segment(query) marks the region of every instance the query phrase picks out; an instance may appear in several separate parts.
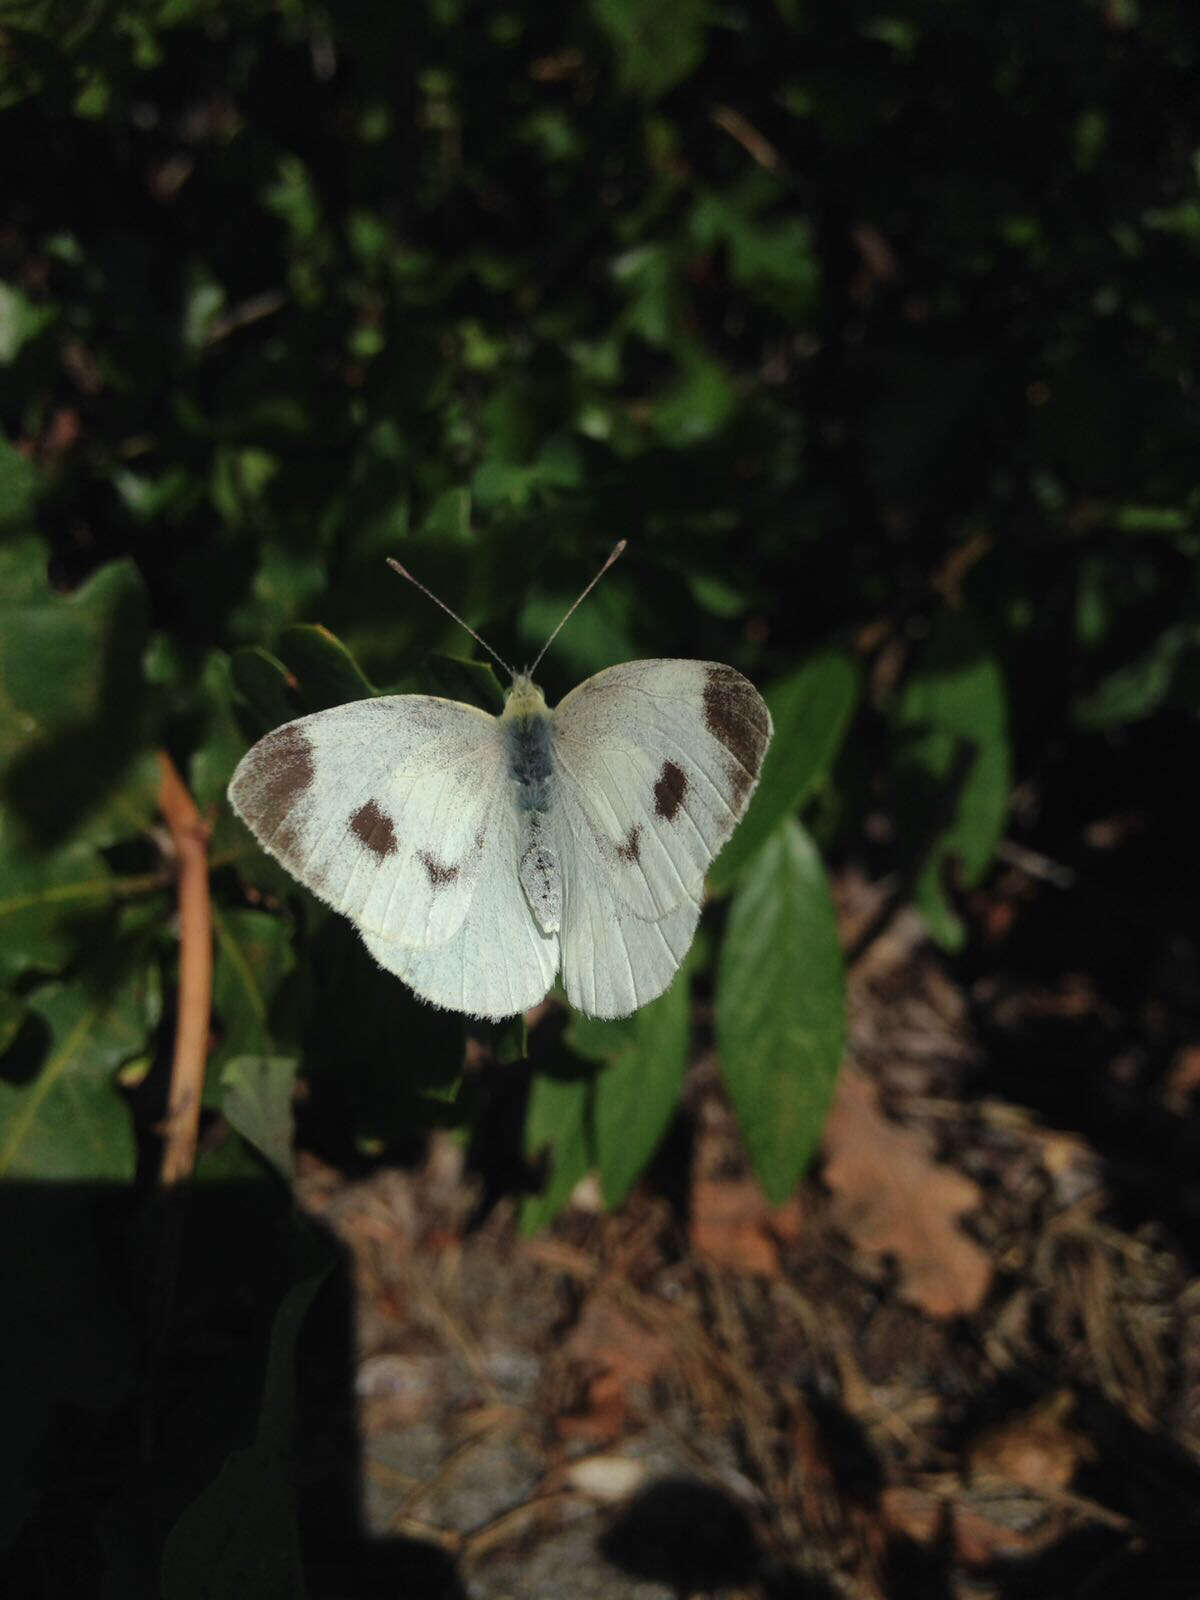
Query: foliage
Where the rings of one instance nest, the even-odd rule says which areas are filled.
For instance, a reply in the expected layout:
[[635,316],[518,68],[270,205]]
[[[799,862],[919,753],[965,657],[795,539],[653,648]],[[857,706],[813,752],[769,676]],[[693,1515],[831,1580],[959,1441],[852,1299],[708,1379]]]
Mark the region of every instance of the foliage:
[[[908,888],[944,947],[971,950],[970,890],[984,882],[1009,821],[1010,791],[1153,723],[1193,730],[1200,646],[1191,330],[1200,224],[1197,113],[1181,90],[1198,65],[1200,21],[1157,4],[962,9],[904,0],[890,9],[594,0],[586,7],[342,4],[218,0],[8,1],[0,9],[6,217],[0,248],[0,1008],[0,1172],[10,1178],[121,1182],[150,1178],[173,1027],[177,953],[171,862],[156,809],[156,751],[169,751],[212,823],[216,999],[200,1178],[274,1185],[291,1170],[292,1124],[340,1156],[401,1154],[435,1124],[478,1134],[495,1088],[464,1070],[463,1028],[372,968],[355,939],[257,851],[222,796],[249,741],[293,714],[384,690],[430,689],[495,707],[498,681],[445,616],[387,574],[395,553],[512,660],[529,659],[619,533],[631,548],[557,641],[540,674],[552,702],[585,673],[640,654],[729,660],[764,687],[779,729],[748,819],[715,868],[696,955],[668,995],[624,1024],[545,1021],[527,1044],[522,1024],[481,1033],[495,1083],[530,1080],[523,1148],[545,1171],[523,1221],[539,1226],[592,1167],[616,1205],[654,1154],[676,1108],[696,987],[712,995],[717,1041],[751,1156],[772,1197],[783,1197],[814,1149],[843,1040],[841,960],[822,859],[862,859]],[[255,1462],[254,1447],[206,1503],[210,1510]],[[207,1535],[201,1514],[170,1548]]]

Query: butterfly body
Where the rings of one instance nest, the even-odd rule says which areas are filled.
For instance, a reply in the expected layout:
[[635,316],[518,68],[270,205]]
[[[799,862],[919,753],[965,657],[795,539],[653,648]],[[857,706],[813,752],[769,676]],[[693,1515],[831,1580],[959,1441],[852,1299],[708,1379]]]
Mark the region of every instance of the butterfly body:
[[560,969],[569,1001],[601,1018],[626,1015],[664,990],[687,952],[699,917],[706,869],[746,809],[772,732],[768,709],[745,677],[720,663],[651,659],[611,668],[586,680],[552,710],[528,674],[516,674],[500,716],[429,696],[386,696],[321,711],[276,729],[246,753],[230,785],[231,802],[265,847],[303,884],[353,921],[376,960],[433,1003],[487,1018],[512,1015],[542,1000]]

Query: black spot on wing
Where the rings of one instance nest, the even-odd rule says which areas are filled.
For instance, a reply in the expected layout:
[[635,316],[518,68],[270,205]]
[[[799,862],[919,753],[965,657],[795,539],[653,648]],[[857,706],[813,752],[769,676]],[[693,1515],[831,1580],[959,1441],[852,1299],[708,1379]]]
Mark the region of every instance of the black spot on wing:
[[235,782],[233,794],[238,810],[262,841],[284,856],[290,853],[296,842],[296,830],[292,812],[314,780],[315,770],[313,745],[304,731],[298,724],[288,724],[266,735],[253,749],[246,760],[244,775]]
[[633,864],[638,861],[640,853],[640,842],[641,828],[640,824],[633,824],[630,829],[625,839],[616,846],[616,853],[621,860],[628,864]]
[[436,889],[449,886],[459,876],[460,865],[440,862],[429,851],[418,851],[417,855],[425,869],[432,887]]
[[758,777],[770,734],[770,719],[764,702],[750,683],[732,667],[714,664],[707,671],[703,699],[705,721],[712,734],[728,750],[727,774],[732,787],[734,810],[739,811]]
[[654,788],[656,814],[668,822],[673,821],[683,803],[688,791],[688,779],[686,773],[674,762],[666,760]]
[[380,808],[375,800],[370,800],[358,809],[350,819],[351,831],[381,860],[397,852],[397,846],[393,822]]

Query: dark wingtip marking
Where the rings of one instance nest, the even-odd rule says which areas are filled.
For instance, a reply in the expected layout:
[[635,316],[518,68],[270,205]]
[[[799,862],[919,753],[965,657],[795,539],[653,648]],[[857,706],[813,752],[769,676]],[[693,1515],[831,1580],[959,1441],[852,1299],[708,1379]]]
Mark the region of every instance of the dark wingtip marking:
[[668,822],[673,821],[681,807],[688,791],[688,779],[686,773],[674,762],[666,760],[654,788],[656,814]]
[[397,852],[397,846],[393,823],[372,798],[359,808],[350,819],[351,830],[365,846],[381,859]]
[[705,720],[714,736],[726,749],[733,758],[726,769],[733,789],[734,806],[737,810],[757,780],[768,741],[770,724],[764,703],[752,685],[732,667],[714,664],[708,669],[703,696]]
[[633,864],[639,859],[641,826],[635,823],[630,829],[624,841],[616,846],[617,855],[628,864]]
[[428,851],[418,851],[418,857],[425,869],[432,887],[436,889],[450,884],[458,877],[460,869],[458,865],[442,863]]
[[264,736],[251,753],[245,778],[235,785],[235,796],[239,810],[263,842],[286,854],[295,842],[295,827],[291,812],[313,782],[315,774],[314,752],[311,740],[298,724],[288,724]]

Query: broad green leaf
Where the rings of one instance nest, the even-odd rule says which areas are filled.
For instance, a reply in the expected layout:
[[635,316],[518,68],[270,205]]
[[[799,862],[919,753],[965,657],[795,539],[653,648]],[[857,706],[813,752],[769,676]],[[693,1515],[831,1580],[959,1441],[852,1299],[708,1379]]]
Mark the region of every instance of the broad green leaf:
[[[18,605],[47,602],[54,596],[48,578],[49,550],[41,536],[33,533],[13,534],[0,544],[0,605],[6,608]],[[4,440],[0,439],[0,529],[5,525],[5,506],[16,506],[21,513],[17,520],[24,520],[24,512],[32,509],[32,490],[36,483],[36,472]],[[4,476],[10,456],[19,471],[28,468],[30,493],[28,504],[22,506],[19,495],[15,501],[7,501]]]
[[622,87],[648,101],[655,101],[693,72],[704,55],[710,14],[706,0],[660,0],[659,4],[647,4],[645,0],[591,0],[591,14],[610,38]]
[[86,826],[58,848],[42,849],[29,839],[13,813],[0,811],[0,981],[28,970],[59,972],[78,949],[97,939],[98,920],[111,905],[167,887],[168,879],[161,869],[121,876],[112,870],[100,849],[149,830],[154,821],[159,764],[153,758],[135,763],[127,778],[89,818]]
[[567,1202],[576,1184],[586,1175],[592,1165],[588,1127],[592,1088],[590,1075],[559,1077],[540,1072],[533,1079],[526,1116],[523,1150],[531,1162],[547,1155],[549,1167],[544,1192],[523,1199],[520,1212],[520,1230],[525,1236],[533,1235],[552,1220]]
[[72,927],[112,899],[115,878],[101,854],[91,844],[75,839],[53,852],[37,852],[20,836],[13,816],[0,812],[0,977],[11,978],[28,969],[56,973],[69,959],[77,943]]
[[9,365],[14,361],[24,345],[37,337],[56,318],[57,310],[52,306],[35,304],[20,290],[8,282],[0,281],[0,365]]
[[113,1079],[121,1063],[144,1051],[158,1016],[159,997],[149,969],[123,982],[114,992],[92,994],[82,979],[45,986],[31,997],[28,1009],[42,1019],[48,1034],[48,1044],[38,1069],[22,1082],[0,1081],[0,1178],[35,1178],[39,1180],[131,1180],[135,1170],[135,1150],[130,1115]]
[[378,692],[362,672],[346,646],[327,629],[319,625],[293,625],[283,630],[279,643],[279,655],[298,682],[300,695],[306,711],[314,711],[373,696]]
[[770,687],[765,695],[774,722],[774,734],[765,758],[759,784],[744,819],[713,865],[708,879],[711,892],[719,894],[730,888],[783,818],[794,813],[828,777],[851,721],[859,695],[861,674],[856,660],[842,652],[831,652],[813,658],[789,677]]
[[215,1478],[172,1527],[164,1549],[161,1592],[165,1600],[216,1600],[217,1596],[237,1595],[242,1600],[302,1600],[306,1592],[295,1501],[292,1468],[297,1339],[305,1316],[326,1274],[320,1272],[297,1283],[285,1296],[275,1316],[255,1444],[230,1455]]
[[264,733],[294,719],[302,712],[296,701],[290,675],[283,663],[261,647],[241,648],[234,652],[230,661],[231,678],[237,693],[247,705],[257,731]]
[[423,689],[426,693],[470,704],[497,715],[503,708],[504,690],[490,662],[464,659],[432,652],[422,662]]
[[236,698],[230,657],[214,651],[204,663],[201,677],[202,701],[206,722],[197,734],[187,775],[193,797],[202,813],[216,814],[216,826],[211,843],[211,851],[246,845],[246,833],[226,803],[226,788],[236,766],[247,749],[247,737],[240,727],[235,711]]
[[965,888],[980,883],[1003,831],[1011,786],[1011,756],[1007,724],[1007,701],[1001,668],[993,656],[981,652],[966,618],[944,621],[922,664],[905,685],[898,708],[898,725],[909,738],[904,758],[909,777],[908,828],[928,828],[930,818],[946,818],[925,853],[914,895],[933,937],[948,949],[959,949],[966,934],[947,897],[943,875],[952,859]]
[[[27,526],[32,518],[40,480],[40,476],[35,466],[22,456],[6,438],[0,437],[0,533]],[[6,588],[1,597],[9,603],[21,596]],[[45,581],[45,563],[41,567],[41,579]]]
[[0,1058],[6,1053],[17,1038],[29,1015],[25,1003],[20,997],[5,990],[0,990]]
[[456,487],[443,491],[432,504],[422,524],[421,540],[433,540],[440,544],[466,548],[475,542],[471,526],[471,497],[468,490]]
[[600,1057],[606,1062],[595,1083],[593,1115],[595,1158],[605,1199],[611,1209],[620,1205],[655,1153],[678,1106],[687,1062],[690,1025],[690,986],[687,976],[690,964],[686,965],[663,995],[634,1013],[626,1030],[620,1023],[587,1022],[586,1038],[575,1039],[583,1030],[569,1030],[568,1041],[582,1053],[592,1054],[596,1049],[598,1029],[614,1029]]
[[222,1068],[237,1058],[272,1058],[278,1055],[270,1025],[271,1008],[281,984],[294,965],[291,924],[286,917],[252,909],[217,910],[214,914],[215,955],[213,993],[214,1017],[221,1031],[220,1043],[210,1059],[210,1088],[215,1091]]
[[244,1055],[229,1060],[221,1073],[221,1108],[228,1122],[263,1155],[289,1184],[294,1178],[292,1096],[298,1062],[296,1058]]
[[146,640],[147,600],[140,577],[132,561],[122,560],[100,567],[74,594],[14,602],[0,594],[0,763],[6,795],[32,836],[45,843],[54,843],[76,826],[121,778],[136,746],[143,698],[142,655]]
[[754,1168],[772,1202],[781,1203],[791,1192],[819,1142],[845,1043],[845,1001],[842,957],[828,884],[818,852],[800,824],[787,819],[750,864],[733,897],[717,968],[716,1033],[724,1076]]

